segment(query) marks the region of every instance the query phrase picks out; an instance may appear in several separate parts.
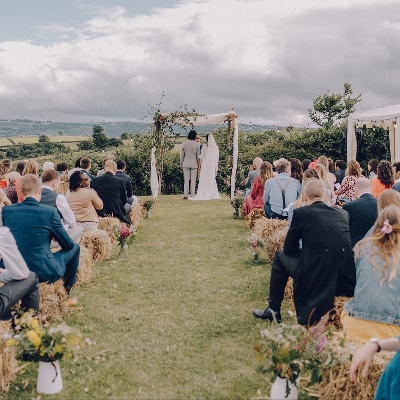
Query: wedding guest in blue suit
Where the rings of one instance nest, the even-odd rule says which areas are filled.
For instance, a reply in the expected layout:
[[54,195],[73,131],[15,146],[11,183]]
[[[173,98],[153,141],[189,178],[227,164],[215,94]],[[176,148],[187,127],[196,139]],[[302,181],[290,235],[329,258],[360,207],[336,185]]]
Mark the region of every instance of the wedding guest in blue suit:
[[[62,277],[64,280],[64,286],[68,294],[75,283],[79,262],[80,247],[71,240],[63,226],[56,208],[45,205],[39,203],[41,196],[41,183],[38,177],[32,174],[26,174],[21,181],[21,192],[25,198],[22,203],[14,204],[3,209],[3,225],[9,228],[15,239],[17,245],[29,269],[37,274],[40,282],[54,283]],[[52,239],[56,240],[62,248],[54,254],[50,250],[50,244]]]

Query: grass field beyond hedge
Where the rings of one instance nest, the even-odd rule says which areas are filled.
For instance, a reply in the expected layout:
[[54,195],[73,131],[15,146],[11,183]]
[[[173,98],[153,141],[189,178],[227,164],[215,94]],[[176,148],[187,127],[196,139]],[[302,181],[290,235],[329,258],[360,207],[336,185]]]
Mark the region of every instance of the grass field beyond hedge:
[[[251,317],[251,309],[265,305],[270,267],[267,263],[253,264],[248,238],[249,234],[244,221],[232,219],[233,209],[227,196],[217,201],[192,202],[182,200],[182,196],[162,196],[140,230],[127,261],[118,261],[116,251],[113,259],[95,265],[96,277],[90,284],[74,289],[73,294],[84,309],[66,317],[66,323],[80,328],[85,336],[98,343],[94,346],[85,347],[74,361],[61,361],[64,390],[52,399],[78,398],[87,399],[125,399],[252,398],[268,392],[269,383],[255,371],[256,363],[253,346],[265,324]],[[30,363],[4,398],[30,399],[39,397],[35,391],[37,364]]]

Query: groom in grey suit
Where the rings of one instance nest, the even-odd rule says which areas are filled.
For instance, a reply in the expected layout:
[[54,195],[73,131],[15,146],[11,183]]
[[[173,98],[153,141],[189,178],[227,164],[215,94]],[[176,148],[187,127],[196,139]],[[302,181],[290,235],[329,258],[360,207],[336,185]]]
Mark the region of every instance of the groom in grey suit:
[[197,132],[193,130],[191,130],[188,135],[188,140],[183,143],[181,147],[180,156],[180,166],[183,170],[184,174],[184,199],[188,199],[189,187],[189,180],[190,182],[190,192],[193,197],[195,193],[196,178],[199,165],[200,148],[200,144],[195,141]]

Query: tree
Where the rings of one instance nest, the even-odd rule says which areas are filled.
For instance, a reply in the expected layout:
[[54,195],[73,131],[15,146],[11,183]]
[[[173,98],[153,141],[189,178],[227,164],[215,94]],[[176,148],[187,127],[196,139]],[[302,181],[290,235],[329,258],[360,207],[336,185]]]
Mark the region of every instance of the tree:
[[46,143],[50,142],[50,138],[46,135],[40,135],[38,141],[40,143]]
[[95,148],[102,149],[106,148],[109,144],[109,138],[104,133],[104,129],[102,126],[98,125],[94,125],[93,128],[93,132],[92,137],[93,141],[93,145]]
[[329,89],[324,95],[320,96],[313,100],[313,109],[308,109],[309,116],[312,121],[323,128],[329,128],[333,126],[335,122],[341,122],[349,116],[349,114],[355,111],[354,105],[361,101],[361,94],[352,98],[353,91],[350,83],[344,83],[344,92],[341,94],[330,94]]
[[98,133],[102,133],[104,132],[104,128],[100,125],[94,125],[92,129],[93,134]]
[[82,151],[83,150],[90,150],[94,148],[93,143],[91,140],[83,140],[85,141],[81,141],[78,143],[77,144],[78,149]]

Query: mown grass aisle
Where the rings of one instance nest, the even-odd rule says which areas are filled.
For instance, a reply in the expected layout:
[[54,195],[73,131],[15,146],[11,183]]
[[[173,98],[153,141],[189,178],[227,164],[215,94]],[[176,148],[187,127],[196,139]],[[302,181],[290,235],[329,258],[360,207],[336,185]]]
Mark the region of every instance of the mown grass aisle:
[[[218,201],[184,201],[181,196],[162,196],[141,229],[126,261],[111,260],[95,265],[96,277],[90,284],[78,288],[74,291],[82,310],[68,316],[66,322],[81,329],[85,336],[97,342],[95,346],[85,348],[74,363],[61,361],[65,391],[51,398],[181,399],[194,398],[256,398],[258,388],[265,389],[265,379],[255,372],[256,362],[252,348],[265,324],[253,319],[251,309],[264,305],[270,269],[266,264],[254,265],[248,241],[249,233],[243,220],[232,219],[233,210],[227,196]],[[20,377],[7,397],[30,398],[35,396],[36,365],[29,365],[26,373]]]

